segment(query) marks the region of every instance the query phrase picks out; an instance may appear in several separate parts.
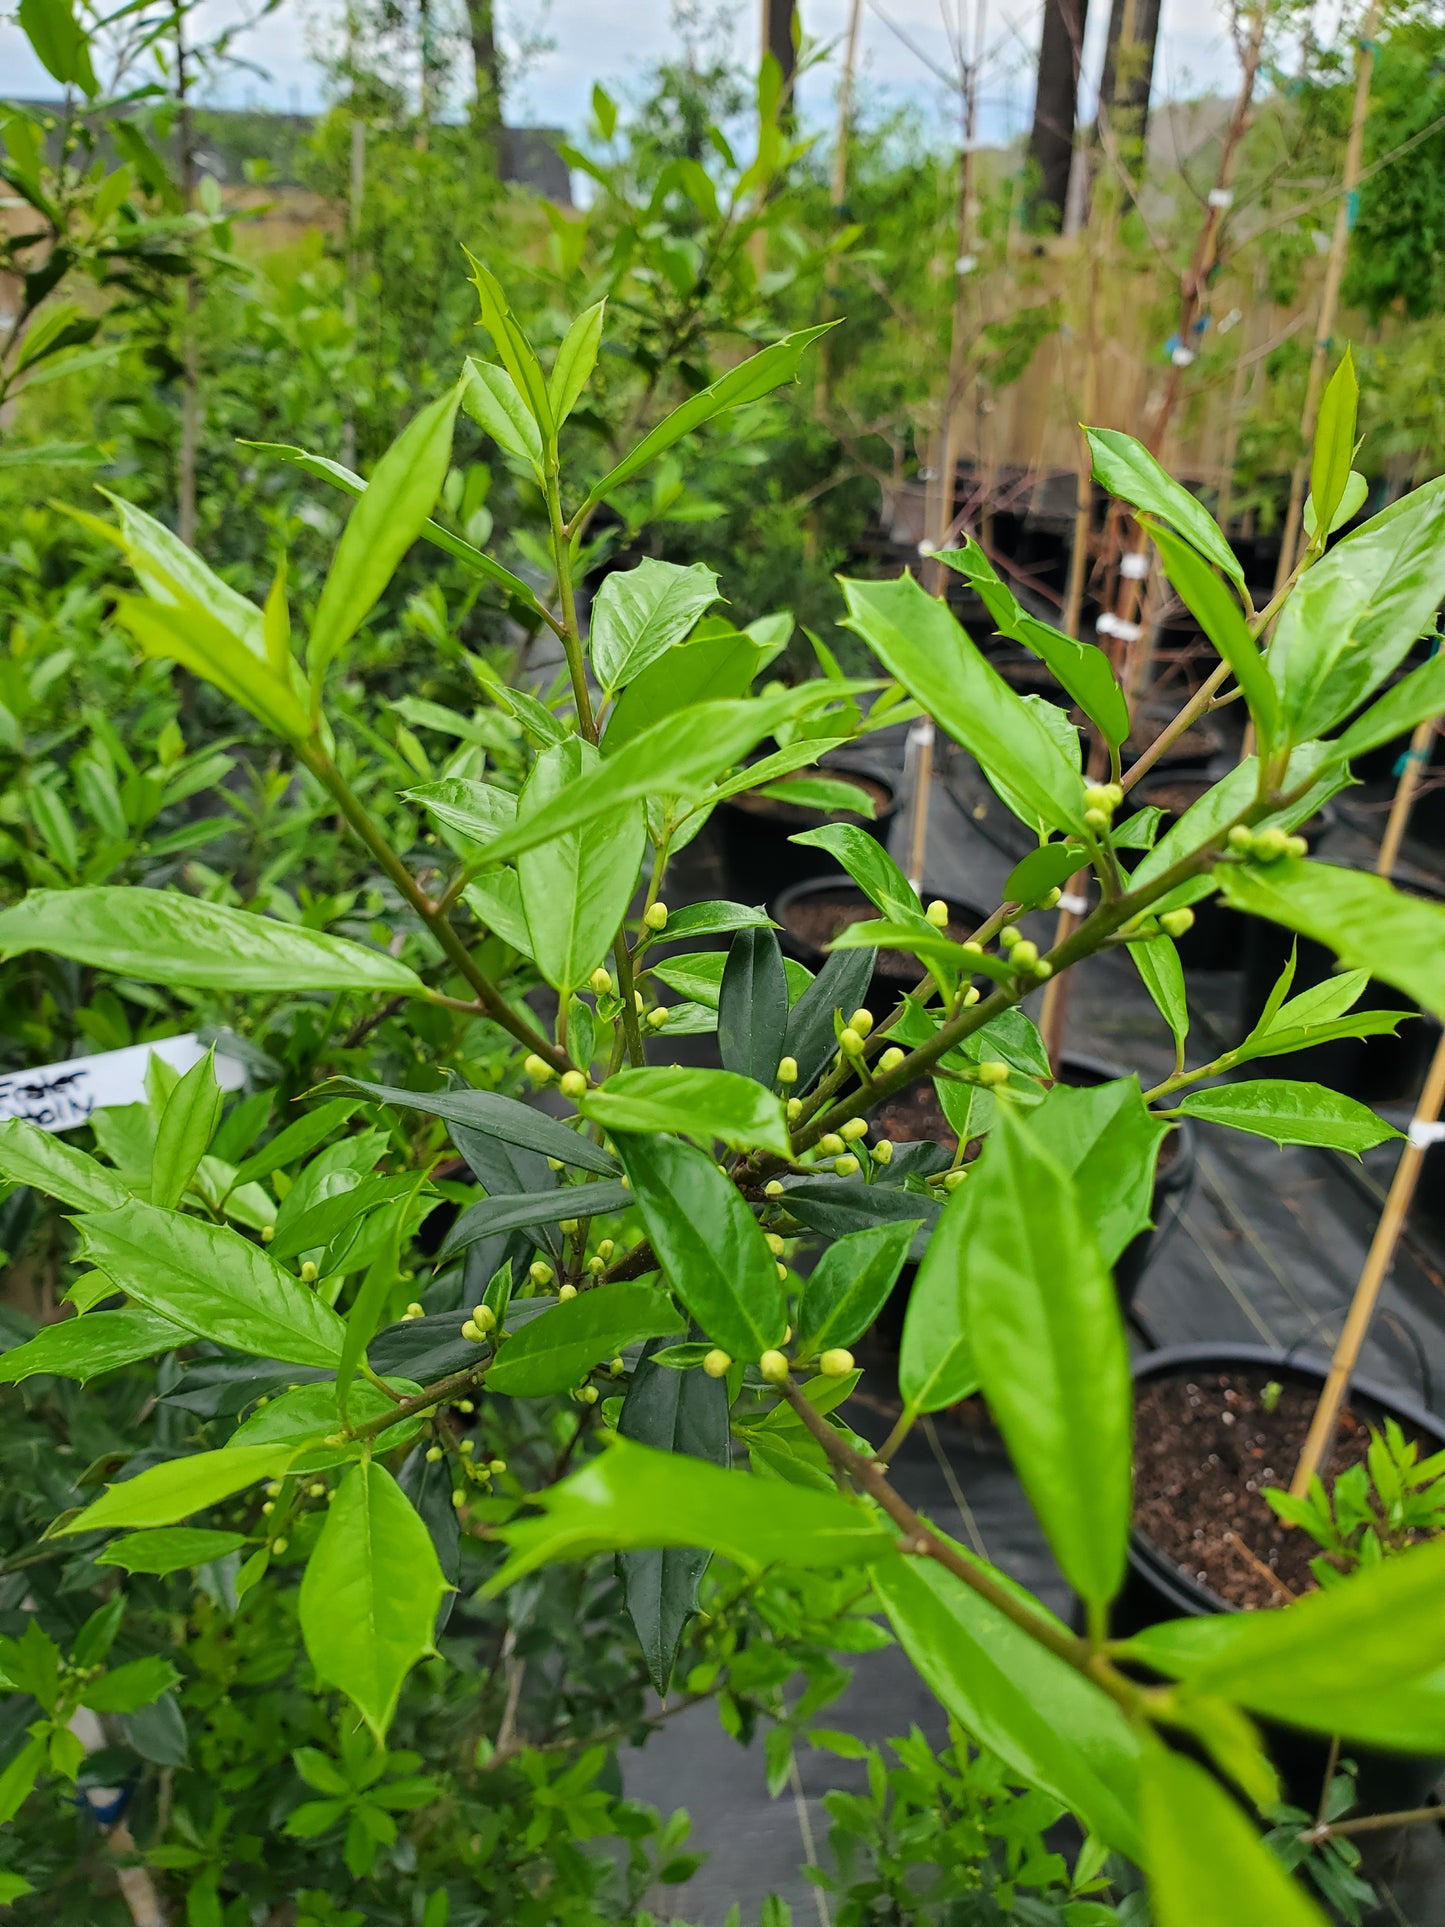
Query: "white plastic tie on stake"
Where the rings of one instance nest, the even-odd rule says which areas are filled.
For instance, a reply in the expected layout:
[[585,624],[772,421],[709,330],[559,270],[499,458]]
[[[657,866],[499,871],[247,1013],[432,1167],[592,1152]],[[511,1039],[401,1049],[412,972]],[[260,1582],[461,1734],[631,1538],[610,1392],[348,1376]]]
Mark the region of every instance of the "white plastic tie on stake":
[[917,553],[924,557],[930,557],[937,552],[937,546],[931,539],[925,538],[917,543]]
[[1096,625],[1097,634],[1111,636],[1130,644],[1140,639],[1143,634],[1143,629],[1139,624],[1125,620],[1110,613],[1105,613],[1098,618]]
[[1120,562],[1120,574],[1124,579],[1140,581],[1147,579],[1151,567],[1149,555],[1146,551],[1129,551],[1122,556]]
[[[130,1790],[125,1787],[108,1787],[87,1785],[80,1789],[81,1800],[99,1825],[109,1827],[119,1819],[130,1798]],[[102,1722],[92,1710],[82,1707],[75,1711],[68,1723],[68,1729],[79,1743],[87,1756],[102,1750],[108,1744]]]
[[1233,206],[1234,196],[1232,189],[1217,187],[1209,191],[1207,199],[1209,207],[1220,210],[1227,210]]
[[[191,1033],[0,1076],[0,1120],[19,1117],[47,1131],[60,1132],[80,1127],[97,1109],[146,1101],[146,1073],[153,1053],[182,1075],[206,1054],[198,1035]],[[215,1078],[223,1091],[241,1089],[247,1080],[243,1064],[218,1052],[214,1061]]]
[[1437,1144],[1445,1143],[1445,1121],[1426,1120],[1417,1118],[1412,1120],[1408,1130],[1408,1141],[1413,1148],[1424,1151]]
[[1191,366],[1196,358],[1195,351],[1182,345],[1172,350],[1171,359],[1174,366],[1182,369]]
[[1086,897],[1070,892],[1060,896],[1058,907],[1071,916],[1081,918],[1089,914],[1090,904]]
[[966,276],[974,272],[978,266],[978,258],[972,254],[965,254],[958,257],[955,263],[955,271],[958,276]]
[[935,740],[935,727],[931,718],[924,717],[915,721],[910,728],[908,742],[908,749],[931,747]]

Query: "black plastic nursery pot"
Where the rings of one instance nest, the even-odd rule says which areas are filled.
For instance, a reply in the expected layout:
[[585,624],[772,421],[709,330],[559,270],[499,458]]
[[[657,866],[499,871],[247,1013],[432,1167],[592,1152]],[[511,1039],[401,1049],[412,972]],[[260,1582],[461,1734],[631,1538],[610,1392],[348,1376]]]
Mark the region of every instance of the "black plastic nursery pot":
[[864,758],[831,758],[816,770],[806,769],[794,773],[800,779],[817,775],[857,786],[873,802],[875,813],[871,818],[860,812],[819,810],[749,791],[719,804],[714,814],[729,894],[738,900],[750,903],[770,901],[789,886],[814,876],[840,876],[844,874],[829,851],[789,841],[794,835],[831,823],[854,824],[885,843],[900,803],[897,784],[889,774]]
[[[1264,1075],[1315,1081],[1374,1106],[1410,1102],[1418,1094],[1440,1033],[1439,1023],[1429,1017],[1401,1024],[1398,1035],[1338,1040],[1267,1060]],[[1297,943],[1297,961],[1291,996],[1327,980],[1338,969],[1335,954],[1329,947],[1303,937],[1297,939],[1281,925],[1248,915],[1241,915],[1243,975],[1239,1013],[1241,1039],[1256,1025],[1272,988],[1289,957],[1291,945]],[[1356,1010],[1418,1010],[1418,1006],[1404,993],[1372,980],[1355,1006]],[[1445,901],[1445,888],[1414,878],[1397,886],[1438,902]]]
[[[881,912],[846,875],[841,874],[809,877],[784,889],[769,906],[784,954],[816,974],[827,960],[826,946],[850,923],[879,919]],[[914,987],[924,974],[923,966],[907,952],[885,950],[879,952],[865,1003],[876,1019],[891,1010],[904,992]],[[940,892],[930,893],[926,886],[922,893],[925,903],[939,896],[949,905],[950,917],[947,934],[962,942],[987,919],[988,911]]]
[[[1143,1523],[1166,1517],[1177,1541],[1193,1517],[1185,1491],[1177,1513],[1169,1512],[1170,1474],[1184,1462],[1219,1499],[1220,1515],[1197,1524],[1186,1544],[1202,1540],[1237,1503],[1259,1507],[1254,1495],[1260,1485],[1288,1486],[1298,1447],[1282,1426],[1275,1444],[1258,1444],[1271,1423],[1248,1404],[1255,1388],[1273,1382],[1278,1402],[1288,1399],[1298,1437],[1328,1372],[1329,1364],[1264,1345],[1211,1343],[1179,1346],[1146,1354],[1135,1361],[1136,1425],[1135,1514],[1125,1584],[1111,1612],[1111,1631],[1126,1638],[1164,1621],[1243,1610],[1212,1588],[1200,1570],[1208,1555],[1191,1551],[1188,1566],[1177,1548],[1163,1550]],[[1390,1813],[1425,1805],[1445,1766],[1445,1758],[1395,1752],[1349,1743],[1344,1752],[1358,1767],[1358,1802],[1365,1811]],[[1369,1427],[1393,1417],[1427,1454],[1445,1448],[1445,1423],[1407,1396],[1357,1377],[1342,1421],[1334,1467],[1362,1458]],[[1329,1762],[1328,1738],[1264,1719],[1260,1725],[1290,1802],[1313,1812]],[[1235,1409],[1240,1418],[1224,1432],[1210,1426],[1208,1436],[1220,1449],[1211,1455],[1193,1446],[1187,1422],[1179,1430],[1192,1459],[1161,1459],[1160,1429],[1145,1416],[1145,1398],[1175,1388],[1178,1411]],[[1258,1538],[1247,1581],[1265,1587],[1271,1606],[1287,1603],[1283,1585],[1271,1592]],[[1299,1533],[1274,1525],[1275,1536],[1297,1542],[1292,1555],[1301,1562],[1315,1547]],[[1230,1557],[1248,1561],[1250,1528],[1234,1529]],[[1222,1409],[1220,1398],[1245,1401]]]

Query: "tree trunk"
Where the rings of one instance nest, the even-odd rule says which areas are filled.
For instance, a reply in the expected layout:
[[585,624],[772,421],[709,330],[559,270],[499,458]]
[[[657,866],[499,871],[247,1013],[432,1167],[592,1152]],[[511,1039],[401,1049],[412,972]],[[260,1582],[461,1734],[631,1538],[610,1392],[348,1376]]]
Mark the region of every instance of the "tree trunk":
[[1099,98],[1110,118],[1114,134],[1121,143],[1136,142],[1142,148],[1146,133],[1159,26],[1160,0],[1113,0]]
[[468,31],[474,67],[475,96],[472,111],[475,122],[495,140],[500,131],[502,114],[502,76],[495,31],[494,0],[467,0]]
[[763,0],[762,47],[764,55],[771,53],[778,63],[782,79],[782,89],[785,114],[791,114],[792,92],[796,69],[796,52],[794,44],[795,0]]
[[1036,229],[1062,226],[1073,157],[1082,44],[1087,18],[1088,0],[1046,0],[1041,41],[1034,117],[1028,153],[1038,178],[1025,213],[1025,224]]

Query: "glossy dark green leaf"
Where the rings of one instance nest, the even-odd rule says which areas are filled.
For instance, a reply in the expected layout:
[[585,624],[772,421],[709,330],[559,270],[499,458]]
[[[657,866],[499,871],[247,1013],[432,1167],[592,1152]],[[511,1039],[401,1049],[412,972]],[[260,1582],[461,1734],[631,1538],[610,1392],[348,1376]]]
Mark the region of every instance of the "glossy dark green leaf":
[[1262,655],[1247,624],[1237,598],[1192,545],[1153,521],[1147,523],[1171,583],[1235,676],[1266,749],[1276,738],[1279,722],[1279,700]]
[[[627,1439],[665,1452],[689,1455],[725,1469],[729,1466],[729,1411],[726,1384],[697,1370],[670,1370],[652,1362],[658,1346],[650,1343],[634,1370],[617,1429]],[[639,1639],[655,1691],[666,1696],[680,1638],[697,1608],[698,1587],[710,1555],[705,1548],[673,1547],[619,1552],[618,1565],[625,1588],[628,1612]]]
[[[934,1225],[910,1292],[903,1327],[899,1364],[899,1389],[907,1408],[920,1414],[945,1409],[976,1391],[980,1382],[965,1310],[964,1275],[971,1258],[967,1244],[969,1225],[964,1213],[965,1195],[975,1179],[953,1194]],[[901,1193],[903,1204],[911,1203],[913,1194]]]
[[796,1355],[804,1359],[834,1347],[847,1347],[863,1334],[874,1321],[898,1279],[920,1220],[884,1223],[840,1238],[829,1245],[806,1281],[801,1299]]
[[1063,841],[1052,841],[1042,845],[1013,868],[1004,885],[1002,900],[1031,907],[1055,888],[1063,886],[1079,869],[1087,867],[1088,857],[1084,846]]
[[150,1467],[130,1479],[108,1487],[99,1499],[57,1528],[57,1536],[114,1527],[145,1528],[172,1525],[195,1512],[206,1509],[262,1480],[281,1476],[297,1452],[294,1443],[265,1443],[256,1445],[234,1446],[178,1458]]
[[96,1555],[97,1564],[117,1565],[127,1572],[162,1575],[194,1568],[238,1549],[246,1543],[244,1535],[236,1532],[172,1526],[133,1533],[125,1538],[112,1542]]
[[0,1354],[0,1383],[14,1383],[39,1373],[77,1379],[83,1383],[102,1373],[192,1342],[193,1332],[169,1319],[138,1306],[109,1311],[96,1311],[43,1327],[33,1339]]
[[726,1471],[687,1454],[659,1451],[619,1437],[602,1454],[564,1480],[532,1495],[539,1512],[498,1527],[496,1535],[512,1549],[504,1566],[482,1589],[489,1597],[546,1563],[634,1549],[697,1546],[721,1555],[751,1574],[773,1563],[820,1568],[866,1565],[890,1552],[897,1533],[875,1514],[836,1493],[816,1492]]
[[885,919],[903,920],[922,914],[923,906],[917,893],[876,837],[852,824],[831,824],[793,836],[790,840],[801,845],[822,848],[835,857]]
[[[875,1591],[905,1652],[951,1716],[1025,1782],[1048,1793],[1075,1813],[1085,1827],[1119,1852],[1137,1860],[1142,1853],[1138,1815],[1140,1739],[1116,1703],[935,1561],[893,1553],[873,1567]],[[1017,1595],[1047,1619],[1046,1611],[1018,1587]]]
[[802,330],[783,338],[731,369],[710,386],[693,395],[670,414],[593,487],[574,520],[585,516],[633,475],[668,448],[706,422],[733,409],[758,400],[796,377],[798,366],[809,344],[827,331],[831,323]]
[[462,1213],[447,1234],[439,1257],[446,1258],[482,1239],[519,1228],[554,1224],[562,1217],[581,1217],[626,1209],[633,1199],[619,1180],[606,1180],[593,1185],[561,1187],[540,1193],[488,1196]]
[[1216,522],[1186,488],[1172,478],[1137,439],[1121,431],[1086,428],[1095,480],[1110,493],[1139,509],[1159,517],[1243,590],[1245,577],[1241,566]]
[[434,1650],[433,1633],[439,1604],[447,1586],[428,1530],[389,1472],[373,1459],[354,1465],[339,1486],[305,1570],[299,1594],[299,1618],[306,1649],[319,1678],[351,1699],[379,1744],[383,1742],[405,1677],[417,1660]]
[[1279,1144],[1302,1144],[1322,1146],[1355,1155],[1402,1134],[1362,1103],[1315,1083],[1279,1079],[1229,1084],[1189,1093],[1180,1100],[1178,1108],[1186,1114],[1265,1137]]
[[1221,864],[1215,873],[1227,901],[1239,909],[1262,916],[1326,945],[1344,961],[1404,991],[1436,1016],[1445,1015],[1445,906],[1410,896],[1381,877],[1308,860],[1288,858],[1268,865]]
[[593,1366],[646,1339],[684,1334],[687,1326],[665,1291],[639,1281],[605,1284],[559,1304],[512,1335],[501,1346],[486,1379],[488,1392],[520,1397],[536,1397],[563,1392],[577,1385]]
[[138,1303],[198,1335],[260,1357],[308,1366],[335,1367],[341,1355],[344,1327],[336,1313],[260,1247],[232,1229],[134,1201],[113,1210],[86,1216],[80,1226],[86,1259]]
[[338,1080],[378,1101],[435,1115],[468,1131],[609,1177],[617,1172],[617,1162],[587,1138],[535,1108],[492,1092],[472,1090],[417,1092],[347,1078]]
[[721,1059],[724,1069],[750,1079],[766,1089],[773,1088],[784,1049],[790,1000],[783,956],[773,929],[755,928],[736,932],[729,947],[719,993],[718,1032]]
[[1170,1127],[1144,1104],[1136,1076],[1087,1087],[1053,1086],[1043,1104],[1029,1114],[1028,1127],[1037,1140],[1073,1179],[1104,1262],[1112,1265],[1137,1233],[1149,1225],[1158,1153]]
[[647,557],[632,569],[613,571],[604,580],[594,600],[590,619],[589,650],[594,672],[606,693],[619,689],[684,640],[719,593],[716,573],[702,563],[684,566]]
[[0,1176],[12,1183],[32,1186],[71,1208],[82,1210],[108,1209],[124,1202],[128,1193],[114,1172],[58,1136],[20,1118],[9,1118],[0,1124]]
[[0,915],[0,954],[7,958],[38,949],[142,981],[219,989],[264,991],[343,990],[423,996],[422,982],[410,968],[388,954],[347,940],[163,889],[93,886],[58,891],[36,890]]
[[176,1694],[168,1691],[150,1704],[120,1718],[121,1730],[126,1742],[142,1759],[161,1767],[180,1767],[187,1763],[189,1744],[185,1720]]
[[764,1148],[786,1157],[790,1144],[782,1100],[766,1087],[737,1072],[676,1066],[644,1066],[617,1072],[602,1087],[579,1099],[580,1112],[612,1133],[652,1131],[680,1133],[706,1140],[717,1138],[734,1149]]
[[801,1223],[834,1240],[883,1224],[922,1221],[923,1229],[915,1235],[914,1256],[920,1256],[927,1233],[939,1217],[942,1207],[933,1195],[858,1179],[818,1178],[787,1182],[784,1202],[789,1212]]
[[845,1020],[864,1003],[872,977],[876,953],[870,949],[834,952],[806,991],[791,1008],[786,1035],[786,1053],[796,1060],[799,1072],[796,1093],[804,1093],[837,1052],[834,1011],[841,1011]]
[[[517,865],[521,901],[531,942],[531,953],[545,979],[565,995],[583,984],[608,954],[636,886],[645,840],[642,806],[635,801],[595,816],[521,853]],[[602,763],[597,749],[575,735],[539,755],[519,803],[516,824],[522,828],[577,788]]]
[[1397,501],[1337,543],[1304,574],[1281,611],[1266,661],[1279,693],[1282,719],[1295,742],[1317,737],[1342,720],[1405,659],[1417,638],[1431,627],[1445,590],[1445,478],[1437,478]]
[[1081,710],[1094,722],[1108,743],[1116,747],[1128,737],[1130,725],[1128,705],[1105,651],[1075,639],[1026,612],[994,570],[978,543],[970,541],[963,549],[937,551],[937,558],[968,580],[989,611],[999,633],[1019,642],[1046,663]]
[[961,1259],[962,1315],[983,1392],[1067,1580],[1093,1609],[1104,1609],[1123,1579],[1130,1519],[1132,1394],[1127,1348],[1114,1286],[1074,1179],[1007,1106],[1001,1106],[980,1160],[945,1212],[944,1224],[953,1216]]
[[441,490],[449,466],[454,424],[464,385],[460,380],[446,393],[421,409],[386,451],[348,519],[323,587],[309,636],[307,662],[313,689],[319,690],[331,660],[349,642],[381,596],[410,546],[420,535]]
[[754,1217],[735,1186],[702,1151],[673,1137],[623,1134],[615,1139],[655,1253],[671,1286],[707,1337],[736,1359],[749,1362],[780,1343],[787,1322],[786,1303],[775,1260]]
[[841,580],[849,611],[848,625],[870,645],[886,667],[941,725],[1040,820],[1057,829],[1083,830],[1083,786],[1046,726],[988,663],[942,602],[931,596],[909,575],[892,581]]
[[1140,1764],[1140,1805],[1152,1916],[1158,1927],[1327,1927],[1327,1917],[1271,1851],[1234,1799],[1203,1766],[1152,1742]]

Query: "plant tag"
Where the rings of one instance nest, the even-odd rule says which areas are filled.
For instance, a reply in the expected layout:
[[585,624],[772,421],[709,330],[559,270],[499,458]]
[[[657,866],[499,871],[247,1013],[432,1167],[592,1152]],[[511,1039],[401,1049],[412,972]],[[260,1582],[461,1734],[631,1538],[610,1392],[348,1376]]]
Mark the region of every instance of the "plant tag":
[[[82,1126],[96,1109],[145,1101],[145,1075],[153,1052],[182,1075],[204,1056],[206,1050],[194,1032],[0,1076],[0,1120],[19,1117],[47,1131],[64,1131]],[[214,1069],[221,1090],[242,1089],[247,1077],[242,1063],[217,1053]]]

